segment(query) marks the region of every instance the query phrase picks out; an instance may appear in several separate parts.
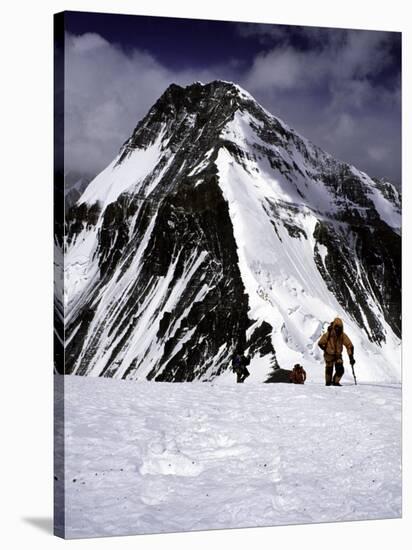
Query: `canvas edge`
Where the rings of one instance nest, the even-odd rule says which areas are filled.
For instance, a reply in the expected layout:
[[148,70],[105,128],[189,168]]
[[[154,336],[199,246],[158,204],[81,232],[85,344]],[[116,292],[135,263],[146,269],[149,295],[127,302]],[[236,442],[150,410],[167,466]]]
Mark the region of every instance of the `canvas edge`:
[[53,354],[54,364],[53,375],[54,417],[53,444],[54,480],[53,502],[54,506],[53,523],[53,531],[55,536],[65,538],[65,457],[64,402],[64,334],[63,296],[64,292],[63,273],[64,265],[62,251],[64,228],[64,135],[65,71],[64,61],[65,49],[65,12],[53,14],[53,39],[54,73],[53,77],[54,89],[54,155],[53,178],[53,191],[54,229],[53,233],[54,249],[54,317]]

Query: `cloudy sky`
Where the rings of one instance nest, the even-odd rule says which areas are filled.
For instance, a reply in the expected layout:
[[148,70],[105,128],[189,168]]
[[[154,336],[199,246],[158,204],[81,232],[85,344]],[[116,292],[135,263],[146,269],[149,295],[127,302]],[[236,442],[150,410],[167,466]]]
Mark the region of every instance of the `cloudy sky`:
[[401,186],[401,33],[277,25],[67,12],[65,18],[66,40],[66,135],[66,169],[94,175],[104,168],[114,157],[137,123],[171,82],[186,85],[198,80],[205,82],[217,79],[232,80],[245,88],[267,109],[315,143],[338,158],[355,165],[373,176],[384,177]]

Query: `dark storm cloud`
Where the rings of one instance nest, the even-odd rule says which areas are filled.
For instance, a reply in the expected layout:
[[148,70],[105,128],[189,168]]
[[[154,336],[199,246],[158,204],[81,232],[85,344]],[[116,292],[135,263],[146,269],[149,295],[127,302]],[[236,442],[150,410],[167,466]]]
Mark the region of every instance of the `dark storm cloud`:
[[[197,80],[205,82],[219,78],[236,81],[250,92],[265,107],[314,142],[341,159],[354,164],[371,175],[387,177],[396,183],[400,183],[400,35],[393,33],[255,24],[232,23],[226,28],[232,32],[230,43],[234,47],[222,52],[221,62],[205,63],[198,63],[188,53],[180,70],[141,48],[123,47],[104,38],[99,33],[86,33],[76,36],[68,34],[66,45],[66,167],[77,171],[97,172],[111,161],[138,121],[172,81],[184,85]],[[254,54],[245,57],[246,47]]]

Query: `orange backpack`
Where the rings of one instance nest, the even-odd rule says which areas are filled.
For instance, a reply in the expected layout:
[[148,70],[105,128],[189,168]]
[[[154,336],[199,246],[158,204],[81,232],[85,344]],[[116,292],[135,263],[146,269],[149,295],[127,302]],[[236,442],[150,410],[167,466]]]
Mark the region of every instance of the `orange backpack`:
[[298,365],[295,365],[290,375],[290,381],[295,384],[304,384],[304,383],[306,379],[306,373],[302,366]]

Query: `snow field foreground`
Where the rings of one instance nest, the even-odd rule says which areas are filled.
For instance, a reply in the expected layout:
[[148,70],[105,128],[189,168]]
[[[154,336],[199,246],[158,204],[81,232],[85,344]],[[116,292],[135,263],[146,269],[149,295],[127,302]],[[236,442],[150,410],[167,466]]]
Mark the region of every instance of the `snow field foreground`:
[[65,458],[66,538],[179,531],[400,517],[401,511],[401,386],[360,385],[337,388],[314,384],[299,386],[284,384],[252,384],[236,385],[144,383],[100,378],[66,376],[65,381]]

